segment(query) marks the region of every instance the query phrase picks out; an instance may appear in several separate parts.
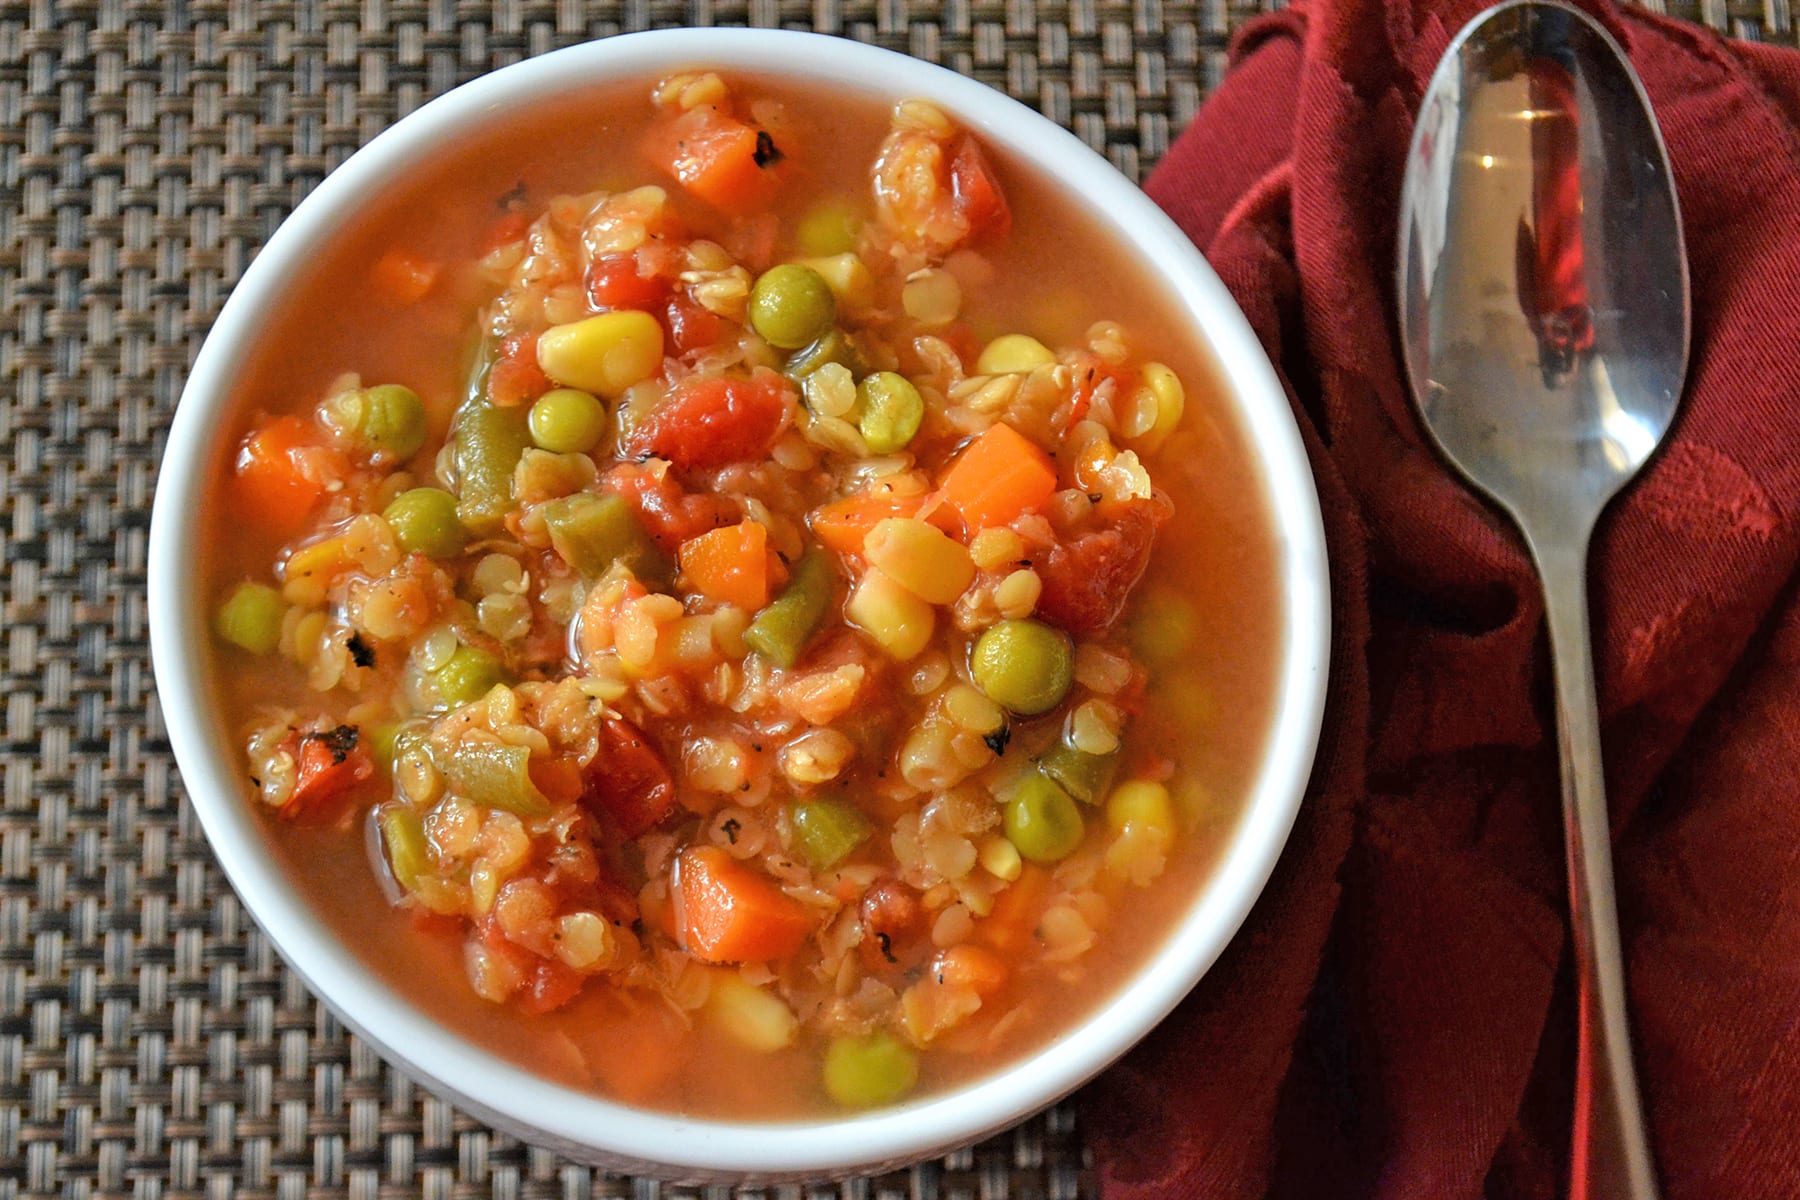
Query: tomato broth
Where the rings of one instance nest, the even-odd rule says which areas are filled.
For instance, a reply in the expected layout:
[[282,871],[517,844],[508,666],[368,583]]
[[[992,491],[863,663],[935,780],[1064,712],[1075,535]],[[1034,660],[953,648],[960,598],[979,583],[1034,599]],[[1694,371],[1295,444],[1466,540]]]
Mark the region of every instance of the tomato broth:
[[[282,419],[348,464],[346,481],[296,483],[309,498],[272,526],[257,519],[234,478],[248,450],[221,466],[207,521],[211,594],[226,604],[246,580],[278,598],[280,640],[250,650],[225,635],[214,646],[214,680],[233,737],[250,739],[254,785],[244,801],[264,810],[271,848],[295,884],[370,970],[420,1009],[479,1045],[549,1079],[661,1111],[774,1121],[926,1095],[991,1073],[1061,1036],[1123,984],[1164,939],[1207,884],[1242,817],[1273,718],[1282,629],[1277,548],[1258,467],[1192,322],[1161,278],[1068,197],[1081,181],[1049,179],[987,145],[985,178],[999,189],[1007,225],[968,200],[967,179],[940,175],[974,233],[955,231],[937,244],[871,199],[871,166],[910,128],[887,101],[816,93],[772,78],[688,81],[712,99],[685,108],[663,88],[664,104],[652,103],[656,80],[591,88],[523,116],[472,129],[460,144],[385,181],[299,276],[237,379],[235,447],[268,436]],[[927,415],[904,449],[924,489],[881,522],[882,533],[954,559],[957,579],[971,572],[982,602],[938,602],[923,649],[904,644],[917,630],[887,630],[856,597],[871,588],[869,530],[855,529],[850,554],[816,546],[826,539],[818,513],[850,496],[855,457],[825,443],[818,398],[795,362],[809,351],[774,348],[756,316],[726,316],[730,338],[751,346],[722,370],[734,387],[764,386],[781,399],[775,457],[809,464],[795,478],[838,471],[830,495],[806,492],[807,520],[784,520],[778,503],[741,506],[663,553],[683,614],[668,629],[713,621],[713,638],[756,641],[758,617],[797,587],[805,555],[831,563],[824,630],[793,649],[797,665],[784,670],[739,647],[688,673],[673,713],[641,700],[657,667],[618,676],[615,660],[656,586],[640,584],[619,562],[578,578],[561,539],[552,547],[520,501],[521,473],[502,500],[506,517],[477,535],[469,522],[467,471],[456,479],[458,413],[483,386],[492,404],[501,384],[505,341],[493,366],[478,367],[484,316],[501,287],[522,287],[523,266],[498,264],[561,197],[664,190],[653,221],[666,221],[674,240],[710,239],[759,282],[841,214],[855,253],[874,262],[878,300],[860,306],[834,290],[839,325],[900,347],[888,374],[917,382]],[[408,806],[396,773],[437,763],[432,796],[452,796],[457,768],[443,766],[453,687],[437,675],[467,646],[491,646],[479,629],[435,657],[427,644],[445,624],[537,604],[539,582],[571,574],[560,601],[579,610],[567,637],[569,678],[595,679],[600,663],[627,697],[637,720],[602,725],[560,775],[534,750],[531,791],[560,804],[559,787],[576,797],[569,820],[590,824],[582,901],[609,920],[608,959],[633,956],[632,975],[571,969],[565,943],[541,938],[591,937],[591,923],[567,924],[574,902],[546,899],[549,926],[507,942],[506,928],[471,892],[470,857],[448,869],[446,818],[438,810],[449,799],[395,818],[429,832],[416,888],[397,886],[394,812]],[[930,516],[962,457],[1016,435],[1001,421],[974,433],[986,418],[945,416],[978,373],[978,352],[1023,334],[1055,359],[1043,379],[1065,380],[1082,362],[1104,362],[1119,383],[1107,399],[1119,413],[1159,375],[1160,363],[1186,395],[1177,428],[1133,441],[1117,430],[1086,444],[1096,470],[1115,470],[1126,445],[1149,477],[1158,509],[1144,491],[1094,501],[1091,514],[1067,479],[1078,422],[1032,434],[1025,460],[1050,464],[1060,499],[1027,508],[1011,524],[981,516],[987,492],[940,521]],[[404,472],[406,481],[457,495],[467,527],[440,592],[438,623],[386,640],[336,629],[345,619],[345,587],[365,588],[376,573],[362,558],[334,567],[316,595],[298,584],[298,562],[369,513],[389,514],[377,540],[401,528],[387,475]],[[1062,623],[1022,607],[1018,616],[991,611],[1011,564],[993,570],[971,562],[1024,530],[1027,562],[1048,549],[1029,550],[1032,533],[1073,540],[1071,530],[1129,527],[1132,513],[1155,533],[1147,568],[1139,563],[1121,614]],[[752,477],[756,496],[787,495],[745,466],[721,465],[693,436],[659,434],[666,413],[703,384],[666,362],[649,378],[602,397],[609,431],[574,491],[584,505],[640,463],[658,470],[667,454],[686,498],[726,495],[732,480]],[[683,183],[668,168],[669,126],[697,108],[739,123],[703,131],[706,138],[726,138],[741,124],[774,146],[782,173],[746,212],[728,213]],[[828,720],[803,720],[784,710],[763,724],[731,724],[730,704],[702,700],[713,680],[757,675],[777,694],[810,665],[846,663],[871,680],[854,706]],[[1018,794],[1029,786],[1079,792],[1081,787],[1057,774],[1048,786],[1029,766],[1076,736],[1077,710],[1110,726],[1088,734],[1092,746],[1119,745],[1106,758],[1108,779],[1076,811],[1076,849],[1040,844]],[[390,461],[342,447],[327,408],[334,394],[374,405],[367,385],[393,381],[418,398],[423,446]],[[1015,684],[977,667],[993,627],[1045,639],[1053,655],[1072,652],[1076,676],[1041,717]],[[932,722],[959,706],[1004,714],[982,739],[996,749],[963,778],[938,786],[902,762]],[[796,913],[810,941],[796,966],[785,937],[708,925],[692,911],[700,885],[755,873],[754,888],[732,896],[769,895],[770,922]],[[979,855],[964,878],[903,861],[937,795],[984,796],[996,815],[956,817],[955,856]],[[667,791],[646,783],[657,804],[623,818],[618,807],[594,817],[594,792],[636,769],[619,739],[638,735],[661,757]],[[738,859],[736,818],[721,819],[733,796],[694,785],[747,760],[758,803],[732,809],[769,845]],[[930,327],[905,315],[892,322],[906,278],[961,293],[954,319]],[[285,754],[306,785],[310,753],[333,795],[316,810],[274,793],[261,771]],[[710,588],[700,583],[702,537],[726,530],[754,536],[756,551]],[[708,284],[669,276],[640,302],[660,322],[671,362],[680,346],[674,311]],[[838,775],[823,781],[795,770],[830,772],[799,752],[759,744],[767,727],[788,740],[829,730],[828,746],[854,748]],[[532,681],[546,690],[555,671],[518,667],[511,648],[533,640],[552,622],[536,609],[517,618],[533,630],[491,654],[504,689]],[[492,590],[473,603],[479,570],[504,574],[505,563],[481,567],[479,546],[526,565],[520,599]],[[907,936],[918,948],[894,953],[875,913],[889,888],[906,907],[923,909]],[[555,891],[542,815],[506,821],[533,839],[527,884]],[[820,830],[848,823],[862,840],[830,866],[800,820],[809,813]],[[397,746],[373,755],[375,722],[333,743],[334,732],[376,708],[400,722]],[[1152,853],[1135,865],[1113,847],[1147,803],[1153,823]],[[845,420],[861,421],[865,456],[892,434],[868,425],[874,404],[887,401],[861,383]],[[947,161],[968,135],[927,112],[912,120]],[[905,1058],[917,1082],[868,1090],[863,1076],[885,1069],[882,1055]],[[916,336],[934,336],[956,356],[946,383],[916,350]],[[816,944],[862,937],[842,953],[835,984],[822,984]],[[350,656],[325,688],[308,645]],[[476,734],[497,754],[507,745],[498,718],[475,718]],[[917,993],[946,969],[967,974],[966,991]],[[524,700],[525,724],[548,725],[549,690]],[[610,640],[594,640],[599,597],[611,587]],[[695,761],[695,743],[725,747],[726,763]],[[646,276],[625,278],[619,312],[638,302],[634,290]],[[535,365],[559,362],[539,329]],[[545,513],[571,514],[571,496],[550,496]],[[462,703],[486,714],[493,692]],[[1120,364],[1092,357],[1122,343]],[[903,588],[897,602],[909,613],[921,603]],[[624,412],[636,405],[634,431],[623,433]],[[543,468],[572,469],[567,451]],[[797,556],[778,545],[802,537]]]

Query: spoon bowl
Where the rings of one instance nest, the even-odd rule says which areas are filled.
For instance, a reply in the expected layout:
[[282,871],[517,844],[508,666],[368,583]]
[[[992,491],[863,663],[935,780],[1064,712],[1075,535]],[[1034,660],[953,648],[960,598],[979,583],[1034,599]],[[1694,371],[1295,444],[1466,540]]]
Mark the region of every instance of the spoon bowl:
[[1639,81],[1612,38],[1593,20],[1565,4],[1531,1],[1491,8],[1456,36],[1427,91],[1408,160],[1399,253],[1404,352],[1427,429],[1462,473],[1520,519],[1590,521],[1652,454],[1673,421],[1689,354],[1688,284],[1676,196],[1662,138]]
[[1402,196],[1398,262],[1401,341],[1416,403],[1430,435],[1453,465],[1515,518],[1542,577],[1554,672],[1579,1027],[1569,1193],[1574,1200],[1654,1200],[1658,1189],[1630,1047],[1586,598],[1586,567],[1592,531],[1605,506],[1641,469],[1671,428],[1686,372],[1691,317],[1679,210],[1666,150],[1644,90],[1615,41],[1587,15],[1556,0],[1512,0],[1483,12],[1453,40],[1426,90],[1408,158]]

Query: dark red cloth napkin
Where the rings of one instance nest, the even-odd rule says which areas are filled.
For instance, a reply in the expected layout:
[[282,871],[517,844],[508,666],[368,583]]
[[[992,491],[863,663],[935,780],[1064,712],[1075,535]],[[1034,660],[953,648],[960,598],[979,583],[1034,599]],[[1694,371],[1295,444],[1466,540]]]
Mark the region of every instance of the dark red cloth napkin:
[[[1326,0],[1259,21],[1237,41],[1233,69],[1147,185],[1230,285],[1283,375],[1313,458],[1333,557],[1334,651],[1328,717],[1311,791],[1276,874],[1240,936],[1176,1016],[1085,1094],[1084,1115],[1107,1200],[1206,1197],[1549,1198],[1564,1189],[1574,1038],[1550,676],[1538,584],[1513,530],[1439,463],[1414,416],[1396,354],[1393,279],[1397,198],[1412,120],[1425,84],[1452,34],[1482,5]],[[1794,588],[1800,521],[1800,54],[1725,41],[1702,28],[1594,5],[1642,74],[1672,154],[1691,258],[1695,323],[1688,389],[1674,439],[1600,527],[1591,579],[1599,687],[1637,1055],[1666,1197],[1800,1198],[1800,609]]]

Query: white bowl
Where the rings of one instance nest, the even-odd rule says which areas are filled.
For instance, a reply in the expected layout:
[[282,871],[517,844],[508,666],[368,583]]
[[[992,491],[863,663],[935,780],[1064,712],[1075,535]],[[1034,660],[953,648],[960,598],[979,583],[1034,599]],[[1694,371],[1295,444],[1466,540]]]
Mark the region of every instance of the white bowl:
[[[1186,237],[1141,192],[1068,132],[986,86],[915,59],[844,40],[786,31],[693,29],[634,34],[570,48],[501,69],[433,101],[384,132],[329,176],[275,233],[229,299],[197,359],[176,414],[160,476],[149,547],[149,618],[159,697],[185,785],[219,861],[248,908],[285,958],[342,1021],[418,1081],[498,1127],[592,1165],[691,1181],[777,1181],[885,1170],[966,1145],[1029,1116],[1076,1089],[1135,1044],[1185,996],[1235,933],[1264,885],[1290,830],[1312,762],[1322,712],[1328,637],[1327,577],[1319,505],[1296,425],[1268,359],[1232,298]],[[461,130],[608,78],[643,78],[699,65],[769,75],[875,97],[928,97],[1048,179],[1080,180],[1083,204],[1190,309],[1257,456],[1274,520],[1286,608],[1274,730],[1246,814],[1216,873],[1157,954],[1104,1005],[1037,1054],[954,1091],[864,1115],[772,1124],[690,1119],[637,1109],[552,1084],[465,1042],[383,984],[320,921],[270,859],[269,833],[245,792],[239,756],[210,692],[205,583],[197,571],[201,511],[222,453],[231,387],[262,327],[283,303],[282,280],[305,263],[311,245],[333,237],[384,180],[451,148]]]

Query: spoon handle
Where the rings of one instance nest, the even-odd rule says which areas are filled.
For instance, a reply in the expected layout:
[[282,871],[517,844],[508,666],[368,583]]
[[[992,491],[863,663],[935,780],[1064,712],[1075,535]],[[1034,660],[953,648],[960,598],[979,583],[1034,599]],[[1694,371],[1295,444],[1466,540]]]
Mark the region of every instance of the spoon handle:
[[1570,909],[1577,977],[1579,1018],[1570,1193],[1571,1200],[1656,1200],[1658,1192],[1630,1046],[1626,992],[1611,857],[1611,832],[1605,789],[1586,595],[1587,538],[1574,545],[1536,553],[1544,584],[1556,693]]

